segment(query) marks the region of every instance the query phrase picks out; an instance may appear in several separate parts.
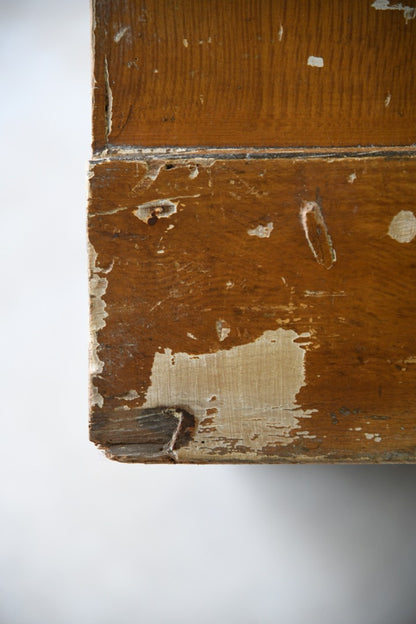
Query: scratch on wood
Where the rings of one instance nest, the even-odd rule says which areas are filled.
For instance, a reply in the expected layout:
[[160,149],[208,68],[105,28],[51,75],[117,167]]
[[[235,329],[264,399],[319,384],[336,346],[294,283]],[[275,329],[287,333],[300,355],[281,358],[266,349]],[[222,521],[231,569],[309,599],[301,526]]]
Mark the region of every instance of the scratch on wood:
[[109,137],[111,133],[112,127],[112,117],[113,99],[112,90],[110,84],[108,64],[107,58],[105,58],[104,65],[104,72],[105,94],[105,123],[106,143],[108,143]]
[[343,297],[347,296],[345,292],[343,291],[336,292],[316,291],[305,290],[303,294],[307,297]]
[[105,216],[115,214],[123,211],[128,210],[129,207],[123,206],[122,207],[118,206],[118,207],[111,209],[107,211],[103,211],[96,213],[92,213],[88,214],[89,218],[94,218],[98,216]]
[[122,26],[114,36],[114,42],[118,44],[127,32],[129,30],[129,26],[124,26],[123,28]]
[[318,263],[328,269],[332,267],[336,260],[336,253],[319,205],[316,201],[304,201],[300,210],[300,218],[302,226],[304,230],[305,236],[313,255]]

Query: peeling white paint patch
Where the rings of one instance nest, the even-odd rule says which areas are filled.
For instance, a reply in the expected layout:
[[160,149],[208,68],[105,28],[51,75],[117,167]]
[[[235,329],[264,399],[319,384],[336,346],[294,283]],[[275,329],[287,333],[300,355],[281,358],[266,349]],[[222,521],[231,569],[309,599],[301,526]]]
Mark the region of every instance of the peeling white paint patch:
[[219,319],[216,323],[216,329],[218,337],[221,342],[225,340],[229,335],[231,331],[231,329],[225,320]]
[[308,66],[320,68],[324,67],[324,61],[322,57],[312,56],[312,55],[308,57],[307,64]]
[[[104,362],[99,359],[98,352],[98,341],[97,337],[98,331],[105,327],[106,323],[105,320],[108,315],[105,302],[103,298],[106,292],[108,285],[108,280],[100,275],[103,272],[101,268],[96,266],[97,254],[91,243],[88,243],[90,270],[89,293],[90,291],[90,332],[89,355],[90,391],[90,406],[98,405],[101,409],[104,403],[104,399],[92,382],[93,378],[102,373],[104,366]],[[106,273],[110,272],[107,269]]]
[[185,37],[183,40],[183,44],[185,48],[188,48],[189,44],[188,40]]
[[367,440],[372,440],[377,443],[379,443],[381,440],[381,436],[377,433],[366,433],[364,434]]
[[120,29],[114,36],[114,42],[118,44],[130,28],[127,26],[125,26],[121,28]]
[[348,183],[353,184],[354,182],[357,178],[356,172],[355,171],[349,175],[348,178]]
[[259,224],[256,228],[247,230],[247,233],[251,236],[256,236],[260,238],[269,238],[274,228],[273,222],[269,222],[266,226],[260,225]]
[[412,7],[405,6],[401,3],[391,4],[389,0],[375,0],[371,5],[374,9],[379,10],[388,10],[401,11],[403,12],[403,16],[407,24],[409,20],[415,19],[416,15],[416,8]]
[[154,200],[140,205],[132,212],[136,217],[146,223],[152,223],[160,218],[167,218],[177,212],[178,201],[174,202],[169,199],[162,199],[160,200]]
[[387,108],[390,104],[391,100],[391,96],[390,92],[388,92],[384,102],[385,107]]
[[416,235],[416,218],[413,212],[408,210],[403,210],[394,216],[390,224],[388,232],[389,236],[400,243],[410,243]]
[[[157,407],[163,405],[173,405],[180,406],[194,414],[199,424],[201,435],[196,432],[195,439],[189,446],[197,449],[202,440],[212,448],[227,448],[236,443],[249,447],[254,457],[267,444],[289,445],[291,441],[290,434],[295,429],[300,428],[299,419],[311,416],[311,412],[302,410],[297,403],[296,396],[305,383],[305,341],[310,334],[298,335],[294,330],[280,329],[267,331],[254,342],[211,353],[195,355],[184,353],[173,353],[170,349],[155,353],[150,382],[144,407]],[[203,430],[203,420],[206,415],[206,409],[216,408],[209,429]],[[177,453],[187,452],[181,448]]]
[[280,24],[280,27],[278,33],[278,38],[280,42],[282,41],[284,32],[284,29],[282,24]]
[[198,340],[197,339],[194,334],[190,333],[192,332],[187,332],[187,336],[192,339],[194,340]]

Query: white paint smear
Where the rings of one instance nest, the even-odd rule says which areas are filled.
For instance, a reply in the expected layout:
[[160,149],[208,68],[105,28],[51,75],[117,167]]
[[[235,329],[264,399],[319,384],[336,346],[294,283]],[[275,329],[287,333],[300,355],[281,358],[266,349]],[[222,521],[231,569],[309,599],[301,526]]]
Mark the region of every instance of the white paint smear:
[[324,61],[322,57],[310,56],[308,57],[307,64],[308,66],[322,68],[324,65]]
[[247,233],[251,236],[256,236],[260,238],[269,238],[271,233],[274,229],[273,222],[269,222],[266,226],[260,225],[259,224],[256,228],[247,230]]
[[374,9],[379,10],[386,10],[401,11],[403,12],[403,16],[407,24],[409,20],[415,19],[416,15],[416,8],[412,7],[405,6],[401,3],[390,4],[390,0],[375,0],[371,5]]
[[416,218],[413,212],[406,210],[402,210],[393,218],[390,224],[388,232],[389,236],[400,243],[410,243],[416,235]]
[[[195,453],[203,439],[207,448],[220,450],[236,444],[245,445],[255,458],[263,447],[271,443],[286,445],[291,442],[290,434],[298,425],[300,417],[310,417],[311,413],[300,409],[296,401],[296,396],[305,383],[304,359],[305,355],[304,347],[310,334],[297,335],[296,331],[281,329],[267,331],[254,342],[211,353],[196,355],[185,353],[173,353],[169,348],[155,354],[151,376],[151,384],[148,390],[144,407],[173,406],[182,407],[194,414],[198,421],[201,432],[200,439],[197,432],[189,452]],[[212,421],[205,431],[203,422],[208,413]],[[186,453],[186,446],[177,453]],[[300,338],[304,338],[304,344],[297,342]],[[212,407],[217,411],[212,414]]]

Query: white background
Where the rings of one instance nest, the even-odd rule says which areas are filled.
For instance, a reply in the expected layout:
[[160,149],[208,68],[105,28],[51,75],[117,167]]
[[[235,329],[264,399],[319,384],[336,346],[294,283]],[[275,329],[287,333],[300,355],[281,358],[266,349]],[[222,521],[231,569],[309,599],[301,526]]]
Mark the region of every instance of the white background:
[[87,0],[0,1],[1,254],[0,497],[0,624],[94,624],[155,623],[414,624],[416,620],[416,474],[413,466],[301,466],[245,467],[128,466],[107,461],[87,439],[87,268],[85,235],[86,173],[90,149],[90,26]]

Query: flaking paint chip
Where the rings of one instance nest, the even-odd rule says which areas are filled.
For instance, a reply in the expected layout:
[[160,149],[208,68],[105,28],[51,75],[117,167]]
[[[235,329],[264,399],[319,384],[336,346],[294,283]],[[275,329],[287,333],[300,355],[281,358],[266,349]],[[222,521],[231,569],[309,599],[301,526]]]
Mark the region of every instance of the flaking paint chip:
[[255,236],[261,238],[269,238],[274,228],[273,222],[269,222],[266,226],[260,225],[262,224],[259,225],[255,228],[247,230],[247,233],[251,236]]
[[308,66],[320,68],[324,67],[324,61],[322,57],[318,57],[312,55],[308,57],[307,64]]

